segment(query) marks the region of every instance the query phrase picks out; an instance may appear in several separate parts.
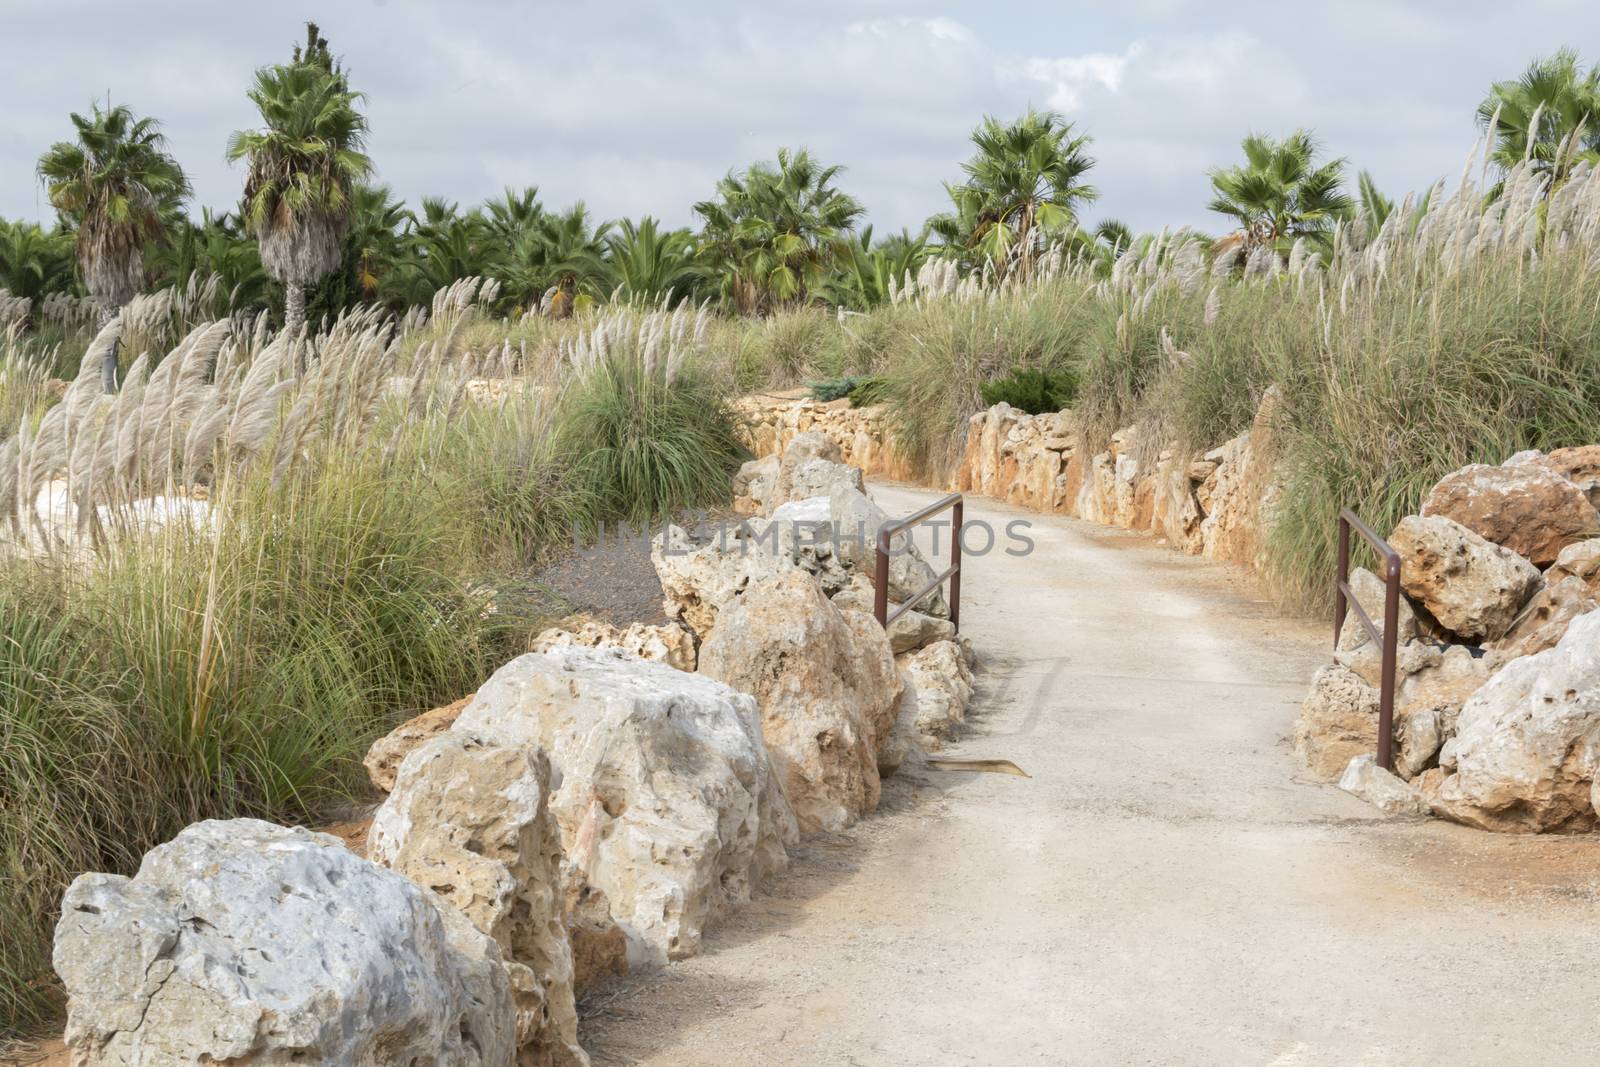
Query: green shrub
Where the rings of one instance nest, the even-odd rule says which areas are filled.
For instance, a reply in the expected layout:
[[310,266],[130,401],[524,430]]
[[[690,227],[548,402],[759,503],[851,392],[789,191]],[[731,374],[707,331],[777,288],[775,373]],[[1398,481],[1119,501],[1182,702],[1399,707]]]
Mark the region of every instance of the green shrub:
[[1003,377],[983,383],[979,388],[984,404],[991,406],[1002,403],[1033,415],[1062,411],[1070,407],[1076,391],[1077,383],[1076,375],[1068,370],[1046,370],[1021,366]]

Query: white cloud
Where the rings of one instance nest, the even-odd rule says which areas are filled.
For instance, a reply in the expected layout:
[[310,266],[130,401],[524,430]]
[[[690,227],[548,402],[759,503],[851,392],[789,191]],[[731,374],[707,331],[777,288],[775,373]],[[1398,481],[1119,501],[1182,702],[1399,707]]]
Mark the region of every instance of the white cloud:
[[[972,128],[983,114],[1014,116],[1030,105],[1061,110],[1093,137],[1100,212],[1151,229],[1166,223],[1206,224],[1207,168],[1232,162],[1243,134],[1313,127],[1330,151],[1373,170],[1383,188],[1398,193],[1456,169],[1473,136],[1472,110],[1486,86],[1563,43],[1600,40],[1600,9],[1571,0],[1529,0],[1531,11],[1513,20],[1486,0],[1463,0],[1447,9],[1426,0],[1371,0],[1293,9],[1267,0],[1204,5],[1188,0],[992,2],[979,7],[947,0],[816,0],[806,5],[756,5],[723,0],[671,5],[632,0],[583,5],[504,0],[350,0],[329,10],[324,29],[368,98],[373,154],[383,179],[409,200],[432,193],[470,204],[511,185],[537,184],[556,205],[582,198],[603,217],[648,212],[682,224],[724,171],[796,144],[847,167],[841,184],[865,202],[879,229],[912,226],[943,206],[942,181],[957,178]],[[7,4],[8,61],[0,70],[7,120],[0,127],[0,215],[38,217],[48,212],[32,175],[38,153],[68,130],[65,114],[106,93],[161,118],[205,205],[235,203],[243,175],[221,159],[227,133],[255,121],[243,93],[255,65],[282,59],[301,30],[279,5],[218,5],[192,0],[12,2]]]

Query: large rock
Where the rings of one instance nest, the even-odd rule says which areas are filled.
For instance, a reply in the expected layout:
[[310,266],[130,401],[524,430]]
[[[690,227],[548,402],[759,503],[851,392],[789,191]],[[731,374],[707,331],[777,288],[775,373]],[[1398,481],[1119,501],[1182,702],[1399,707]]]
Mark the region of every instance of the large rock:
[[1495,544],[1502,545],[1540,567],[1550,565],[1565,546],[1600,534],[1600,517],[1582,489],[1567,479],[1541,466],[1495,466],[1475,464],[1454,472],[1435,485],[1422,508],[1422,515],[1450,518]]
[[784,449],[763,500],[763,513],[770,514],[775,508],[790,501],[828,494],[835,484],[849,484],[860,490],[864,488],[862,471],[844,464],[838,443],[822,432],[813,430],[796,434]]
[[468,696],[451,704],[424,713],[405,722],[377,741],[371,746],[363,762],[372,785],[381,792],[392,790],[398,768],[408,754],[425,741],[449,730],[472,697]]
[[696,664],[696,652],[693,635],[682,624],[647,625],[636,622],[624,629],[602,621],[580,617],[565,621],[562,625],[544,630],[531,643],[529,651],[540,652],[569,647],[616,648],[641,659],[664,663],[681,671],[692,672]]
[[1595,595],[1582,579],[1569,575],[1554,583],[1549,581],[1535,594],[1502,637],[1488,645],[1504,661],[1536,653],[1555,646],[1560,640],[1573,620],[1598,607]]
[[1555,562],[1545,573],[1545,579],[1548,584],[1554,585],[1571,576],[1584,582],[1591,594],[1600,596],[1600,537],[1569,545],[1558,556]]
[[[952,640],[956,634],[955,626],[947,619],[942,619],[911,609],[903,612],[889,624],[888,634],[892,651],[896,655],[917,650],[938,641]],[[857,575],[849,586],[830,596],[834,605],[843,610],[855,611],[874,617],[875,605],[874,591],[869,581]],[[891,614],[901,606],[892,601],[887,605]]]
[[[891,518],[862,493],[848,486],[836,486],[830,497],[830,514],[837,536],[836,553],[847,567],[870,578],[874,575],[879,531],[890,524]],[[923,557],[907,532],[902,531],[890,538],[889,569],[889,598],[897,603],[905,602],[931,584],[938,573]],[[949,617],[948,606],[941,586],[916,604],[916,609],[938,617]],[[942,546],[949,546],[953,531],[943,528]]]
[[1429,804],[1419,791],[1392,773],[1378,766],[1372,752],[1353,757],[1338,781],[1339,788],[1364,800],[1390,815],[1425,815],[1429,813]]
[[1535,453],[1530,462],[1537,464],[1572,482],[1584,491],[1590,502],[1600,508],[1600,444],[1556,449],[1544,457]]
[[744,463],[734,477],[732,487],[735,511],[743,515],[765,514],[767,503],[772,494],[781,461],[778,455],[770,455]]
[[486,742],[459,730],[429,739],[404,759],[392,791],[374,817],[367,845],[370,860],[401,873],[462,911],[477,929],[497,941],[511,977],[517,1011],[517,1035],[522,1065],[533,1066],[588,1064],[577,1038],[573,962],[563,915],[564,900],[560,883],[561,848],[557,828],[546,804],[553,778],[547,758],[539,749]]
[[919,739],[930,748],[936,749],[953,736],[965,717],[973,692],[974,677],[969,654],[960,640],[942,640],[897,657],[897,663],[915,696],[914,722]]
[[1330,665],[1319,669],[1313,677],[1311,689],[1303,704],[1294,730],[1294,747],[1297,755],[1311,773],[1325,780],[1332,780],[1341,775],[1352,759],[1362,754],[1375,752],[1378,733],[1379,692],[1347,668],[1339,665]]
[[[1369,645],[1372,641],[1369,634],[1352,609],[1358,604],[1381,632],[1385,620],[1386,582],[1365,568],[1358,567],[1350,572],[1348,583],[1355,602],[1348,613],[1341,629],[1337,645],[1338,651],[1354,651]],[[1397,644],[1403,645],[1417,638],[1420,632],[1418,618],[1410,602],[1403,595],[1399,598],[1398,611]]]
[[1433,664],[1401,679],[1398,687],[1395,715],[1395,771],[1401,778],[1412,780],[1425,770],[1454,735],[1459,714],[1466,701],[1492,674],[1490,659],[1465,646],[1456,645],[1444,648]]
[[514,1012],[508,975],[495,942],[474,929],[465,916],[401,875],[376,867],[330,836],[245,819],[196,823],[146,855],[135,878],[90,873],[77,878],[64,895],[53,960],[69,997],[66,1039],[78,1067],[325,1064],[506,1066],[514,1061]]
[[1423,604],[1442,626],[1468,641],[1492,640],[1502,636],[1541,582],[1539,571],[1519,554],[1493,543],[1446,516],[1410,516],[1400,521],[1388,541],[1402,558],[1401,583],[1405,593]]
[[797,565],[786,554],[770,551],[763,543],[730,535],[726,530],[708,543],[698,544],[678,526],[671,525],[652,541],[652,561],[664,593],[663,611],[671,618],[683,620],[703,641],[711,637],[719,611],[755,581],[793,570]]
[[877,806],[879,796],[878,751],[890,738],[901,686],[887,636],[872,617],[834,607],[811,576],[795,571],[755,585],[726,609],[713,637],[702,646],[699,671],[757,699],[766,746],[803,832],[840,831]]
[[1455,772],[1440,785],[1434,806],[1437,813],[1485,829],[1521,832],[1590,830],[1596,823],[1593,788],[1600,751],[1600,614],[1599,610],[1576,619],[1556,647],[1508,662],[1468,701],[1461,712],[1452,746]]
[[628,937],[631,962],[654,963],[697,953],[703,929],[726,905],[748,899],[752,886],[786,866],[785,844],[796,839],[796,825],[765,747],[755,701],[712,679],[641,660],[612,649],[561,649],[517,658],[496,672],[458,719],[455,729],[502,742],[543,748],[561,780],[549,803],[560,827],[564,852],[587,882],[607,895],[613,916]]

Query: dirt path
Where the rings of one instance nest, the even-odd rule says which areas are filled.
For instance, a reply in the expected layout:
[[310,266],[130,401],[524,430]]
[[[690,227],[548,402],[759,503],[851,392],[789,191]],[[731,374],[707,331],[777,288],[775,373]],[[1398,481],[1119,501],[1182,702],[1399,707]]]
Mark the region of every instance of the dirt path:
[[[1308,677],[1325,655],[1323,629],[1277,616],[1239,572],[1165,551],[1136,536],[969,498],[967,519],[1030,519],[1038,549],[1030,556],[969,558],[962,621],[985,663],[971,727],[952,755],[1013,758],[1034,777],[914,772],[886,785],[884,810],[847,835],[812,840],[800,849],[790,875],[712,933],[704,956],[637,979],[589,1002],[584,1039],[599,1064],[1059,1064],[1492,1065],[1600,1062],[1593,1015],[1600,1000],[1600,840],[1501,838],[1435,822],[1385,820],[1351,796],[1301,779],[1286,740]],[[905,513],[934,494],[899,488],[874,489],[890,512]]]

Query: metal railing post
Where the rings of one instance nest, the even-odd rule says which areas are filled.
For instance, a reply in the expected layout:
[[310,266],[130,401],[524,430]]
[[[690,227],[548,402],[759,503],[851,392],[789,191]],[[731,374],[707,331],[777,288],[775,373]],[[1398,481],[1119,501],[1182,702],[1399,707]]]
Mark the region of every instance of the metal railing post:
[[886,529],[880,529],[876,535],[876,548],[874,590],[874,613],[878,622],[886,629],[888,625],[888,601],[889,543],[890,535]]
[[[1337,653],[1340,637],[1348,612],[1353,610],[1372,641],[1379,647],[1381,662],[1379,711],[1377,729],[1376,762],[1386,770],[1393,770],[1393,714],[1397,684],[1398,626],[1402,561],[1398,553],[1347,507],[1341,511],[1338,522],[1338,557],[1335,590],[1334,645]],[[1350,534],[1352,528],[1367,541],[1384,562],[1385,599],[1383,629],[1379,630],[1349,586]]]
[[949,617],[954,629],[959,633],[962,549],[961,533],[963,524],[964,500],[959,498],[953,506],[952,531],[952,543],[950,557],[951,568]]

